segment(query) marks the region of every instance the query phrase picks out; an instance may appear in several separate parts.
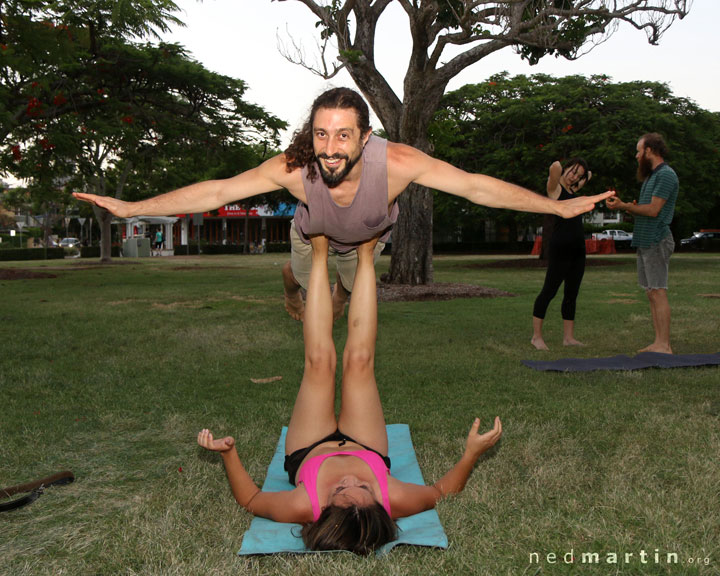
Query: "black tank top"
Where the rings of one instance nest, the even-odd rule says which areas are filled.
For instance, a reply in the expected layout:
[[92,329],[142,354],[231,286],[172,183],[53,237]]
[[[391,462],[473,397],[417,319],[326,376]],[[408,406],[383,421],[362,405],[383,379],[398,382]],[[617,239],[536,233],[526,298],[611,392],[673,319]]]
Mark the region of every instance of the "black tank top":
[[[580,253],[585,254],[585,237],[582,219],[582,214],[572,218],[566,219],[559,217],[555,217],[551,241],[551,249],[566,252],[570,255],[575,255]],[[561,186],[561,193],[558,200],[569,200],[577,196]]]

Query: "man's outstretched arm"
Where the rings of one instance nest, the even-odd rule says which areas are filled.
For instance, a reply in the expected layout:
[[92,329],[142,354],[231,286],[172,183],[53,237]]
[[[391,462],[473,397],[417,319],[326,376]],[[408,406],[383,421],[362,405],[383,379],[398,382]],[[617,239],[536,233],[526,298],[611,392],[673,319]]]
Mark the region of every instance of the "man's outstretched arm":
[[127,202],[108,196],[80,193],[73,194],[77,199],[89,202],[106,209],[118,217],[147,216],[166,216],[184,213],[203,213],[254,196],[287,187],[297,198],[298,186],[292,184],[299,176],[295,173],[286,173],[284,155],[278,155],[268,160],[259,166],[228,179],[210,180],[193,184],[149,199],[136,202]]
[[474,203],[492,208],[500,208],[526,212],[555,214],[564,218],[570,218],[593,210],[597,203],[611,196],[612,191],[592,196],[581,196],[568,200],[560,201],[551,199],[519,186],[486,175],[469,173],[440,160],[433,158],[410,146],[394,143],[388,146],[388,167],[392,190],[398,190],[398,195],[404,188],[401,182],[414,183],[465,198]]

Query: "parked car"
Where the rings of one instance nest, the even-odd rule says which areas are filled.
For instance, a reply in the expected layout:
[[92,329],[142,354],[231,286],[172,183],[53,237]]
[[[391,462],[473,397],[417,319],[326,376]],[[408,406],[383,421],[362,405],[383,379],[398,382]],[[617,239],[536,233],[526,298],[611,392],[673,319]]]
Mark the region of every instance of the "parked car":
[[81,242],[80,239],[76,238],[69,237],[67,238],[63,238],[60,242],[60,246],[64,248],[70,248],[79,247]]
[[689,250],[720,250],[720,230],[706,231],[708,230],[703,230],[694,233],[691,237],[683,239],[680,242],[681,248]]
[[611,229],[597,233],[593,235],[593,239],[599,240],[608,239],[612,239],[616,241],[628,241],[626,242],[632,241],[634,235],[623,230]]

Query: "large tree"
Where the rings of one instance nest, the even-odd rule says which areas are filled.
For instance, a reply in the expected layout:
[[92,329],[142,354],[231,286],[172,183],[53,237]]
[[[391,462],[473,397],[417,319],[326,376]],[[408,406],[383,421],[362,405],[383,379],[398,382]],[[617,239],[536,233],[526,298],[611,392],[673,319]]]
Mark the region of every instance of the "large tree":
[[[614,83],[606,76],[573,76],[558,78],[542,74],[510,76],[502,73],[490,77],[486,82],[466,86],[446,94],[430,128],[430,135],[437,156],[470,171],[486,171],[534,189],[544,190],[549,165],[554,161],[582,155],[589,163],[594,176],[584,192],[596,193],[615,188],[625,200],[635,197],[639,189],[635,176],[635,145],[641,134],[660,131],[668,141],[671,153],[668,159],[680,177],[681,187],[674,226],[680,235],[687,235],[694,230],[711,225],[713,215],[720,215],[720,195],[713,177],[720,147],[720,114],[703,110],[688,99],[674,96],[666,84],[642,81]],[[477,222],[491,216],[488,209],[463,202],[443,193],[435,197],[436,213],[440,219],[466,231],[467,238]],[[493,216],[512,229],[540,219],[534,215],[493,211]]]
[[[78,2],[33,2],[19,1],[0,2],[2,29],[0,112],[5,153],[0,156],[0,168],[31,181],[31,193],[53,199],[59,184],[70,182],[80,188],[121,197],[128,184],[129,199],[139,199],[207,176],[208,166],[228,149],[260,143],[276,144],[279,130],[286,124],[242,99],[247,86],[242,81],[211,72],[191,59],[179,45],[139,43],[133,38],[166,28],[168,22],[177,22],[169,13],[177,8],[168,0],[141,2],[86,0]],[[96,208],[96,219],[102,224],[102,260],[110,259],[110,214]],[[239,165],[238,171],[252,166]]]
[[[619,23],[626,23],[646,32],[649,43],[657,43],[665,29],[678,17],[686,16],[689,0],[509,0],[502,2],[486,0],[397,0],[407,16],[412,42],[411,54],[404,80],[402,95],[397,95],[377,68],[375,57],[375,35],[378,22],[393,0],[297,0],[318,16],[323,48],[330,39],[336,43],[337,55],[333,62],[325,61],[317,72],[328,79],[344,68],[365,96],[380,120],[390,139],[412,145],[424,151],[430,151],[427,129],[449,82],[463,70],[498,50],[513,48],[524,58],[535,64],[543,56],[551,54],[573,59],[613,33]],[[393,233],[393,255],[390,272],[390,282],[415,284],[432,282],[432,192],[414,185],[399,200],[401,213]]]

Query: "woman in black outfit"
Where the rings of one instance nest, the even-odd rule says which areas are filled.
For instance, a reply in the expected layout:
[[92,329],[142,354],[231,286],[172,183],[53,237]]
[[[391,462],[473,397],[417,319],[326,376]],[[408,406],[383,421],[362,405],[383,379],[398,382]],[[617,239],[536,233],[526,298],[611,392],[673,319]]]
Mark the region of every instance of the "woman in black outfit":
[[[585,263],[585,243],[582,216],[578,216],[568,219],[555,217],[551,234],[548,255],[548,265],[544,285],[534,304],[533,313],[533,334],[531,342],[537,350],[548,350],[542,335],[542,328],[547,308],[564,281],[564,292],[561,310],[563,321],[563,345],[583,345],[574,338],[574,322],[577,296],[584,273]],[[581,158],[574,158],[567,161],[563,167],[558,160],[550,166],[547,184],[547,196],[553,199],[565,200],[575,197],[577,192],[589,181],[592,175],[585,161]]]

